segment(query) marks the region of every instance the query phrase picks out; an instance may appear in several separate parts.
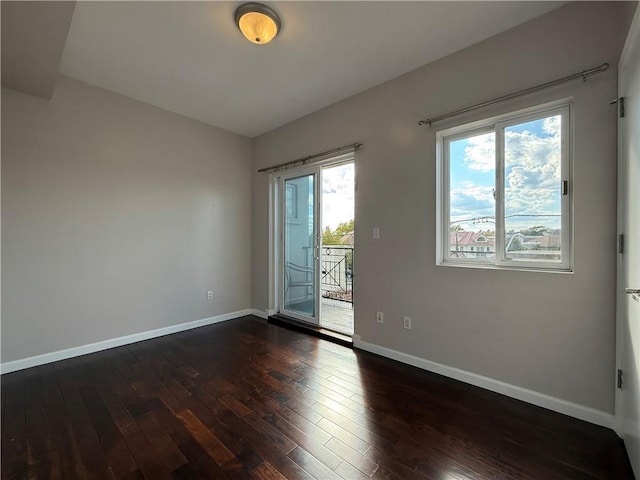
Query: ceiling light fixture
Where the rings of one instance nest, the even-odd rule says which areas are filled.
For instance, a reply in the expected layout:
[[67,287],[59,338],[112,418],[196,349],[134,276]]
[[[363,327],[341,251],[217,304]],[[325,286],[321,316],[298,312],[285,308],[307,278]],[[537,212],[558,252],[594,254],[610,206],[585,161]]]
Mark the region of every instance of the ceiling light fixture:
[[254,44],[264,44],[268,43],[276,37],[281,27],[281,22],[279,17],[273,9],[263,4],[252,2],[240,5],[236,10],[234,16],[236,24],[245,37]]

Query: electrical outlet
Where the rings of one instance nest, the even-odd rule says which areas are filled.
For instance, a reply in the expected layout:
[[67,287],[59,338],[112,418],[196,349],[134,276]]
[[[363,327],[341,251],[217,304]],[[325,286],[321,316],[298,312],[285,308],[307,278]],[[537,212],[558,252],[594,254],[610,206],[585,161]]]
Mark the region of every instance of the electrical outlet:
[[207,299],[209,300],[213,300],[214,296],[214,295],[213,291],[208,291],[207,294]]
[[411,317],[405,316],[403,318],[403,328],[409,330],[411,330],[412,326],[412,321]]
[[373,227],[372,230],[372,238],[375,239],[379,239],[380,237],[380,232],[379,227]]
[[377,323],[383,324],[384,323],[383,312],[379,312],[379,310],[376,314],[376,319]]

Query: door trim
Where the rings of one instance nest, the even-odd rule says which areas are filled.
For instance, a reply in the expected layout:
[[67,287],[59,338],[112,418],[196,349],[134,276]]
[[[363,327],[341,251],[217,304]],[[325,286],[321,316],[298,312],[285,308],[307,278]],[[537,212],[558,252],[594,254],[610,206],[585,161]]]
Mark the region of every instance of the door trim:
[[[616,353],[615,370],[612,374],[612,383],[614,387],[615,395],[613,428],[619,437],[623,438],[623,418],[621,413],[622,397],[622,392],[616,385],[616,371],[622,367],[622,355],[621,347],[623,343],[623,325],[625,318],[627,296],[624,291],[624,284],[623,256],[618,252],[617,259],[616,317]],[[625,189],[624,185],[625,173],[628,167],[627,162],[623,155],[621,130],[619,127],[617,143],[618,151],[617,166],[618,170],[617,221],[617,235],[623,234],[623,221]],[[620,94],[620,74],[631,60],[632,55],[640,40],[640,6],[635,12],[618,65],[618,94]],[[620,123],[620,117],[616,121]]]

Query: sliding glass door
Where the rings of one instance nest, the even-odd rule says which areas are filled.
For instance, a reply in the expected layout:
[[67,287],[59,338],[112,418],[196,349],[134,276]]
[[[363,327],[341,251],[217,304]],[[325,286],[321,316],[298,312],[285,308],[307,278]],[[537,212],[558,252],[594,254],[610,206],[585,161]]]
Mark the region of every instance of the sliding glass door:
[[281,310],[285,314],[312,324],[319,324],[320,275],[319,274],[320,240],[318,228],[319,222],[318,208],[319,204],[319,169],[312,169],[301,175],[300,172],[281,177],[282,259]]
[[354,223],[355,169],[352,154],[328,160],[317,166],[307,166],[284,172],[272,177],[273,195],[273,248],[274,296],[275,312],[317,326],[351,336],[354,331],[353,289],[354,281]]

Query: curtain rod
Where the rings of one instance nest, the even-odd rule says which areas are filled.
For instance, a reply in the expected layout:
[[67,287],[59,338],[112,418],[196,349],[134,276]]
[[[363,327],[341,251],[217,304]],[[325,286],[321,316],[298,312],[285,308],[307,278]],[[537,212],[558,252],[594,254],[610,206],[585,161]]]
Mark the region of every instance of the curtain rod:
[[258,170],[259,173],[270,173],[308,164],[318,160],[321,157],[326,157],[332,154],[337,154],[341,152],[356,151],[364,145],[361,143],[355,143],[345,146],[339,147],[319,153],[270,167],[264,168]]
[[430,128],[433,123],[455,116],[498,103],[535,92],[580,78],[586,81],[588,77],[604,72],[609,68],[609,63],[604,63],[598,66],[548,82],[490,100],[434,117],[418,121],[418,125],[426,125]]

